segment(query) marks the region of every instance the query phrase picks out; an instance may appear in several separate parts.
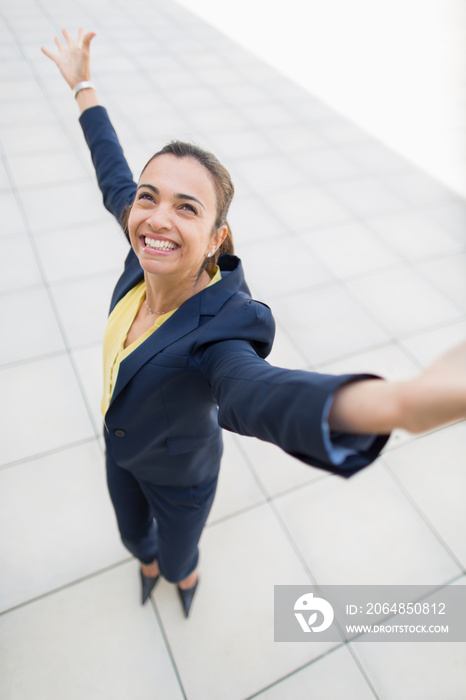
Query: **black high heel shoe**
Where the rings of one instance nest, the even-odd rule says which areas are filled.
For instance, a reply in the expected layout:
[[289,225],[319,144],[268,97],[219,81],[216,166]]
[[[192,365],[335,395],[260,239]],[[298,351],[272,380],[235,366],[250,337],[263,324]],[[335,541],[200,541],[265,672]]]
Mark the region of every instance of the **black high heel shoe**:
[[160,577],[160,573],[155,577],[148,577],[143,574],[142,569],[140,569],[140,573],[142,592],[142,605],[144,605],[149,597]]
[[199,582],[199,577],[195,584],[191,588],[185,589],[181,589],[178,584],[177,588],[182,605],[184,613],[186,618],[188,618],[191,605],[195,593]]

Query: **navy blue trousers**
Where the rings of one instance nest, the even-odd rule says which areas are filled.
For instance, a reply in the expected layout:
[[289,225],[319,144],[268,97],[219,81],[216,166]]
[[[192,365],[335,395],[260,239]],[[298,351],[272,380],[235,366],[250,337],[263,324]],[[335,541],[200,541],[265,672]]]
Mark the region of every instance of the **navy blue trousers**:
[[150,482],[137,479],[128,471],[118,466],[107,454],[107,482],[113,504],[122,541],[125,547],[138,559],[147,565],[156,559],[162,576],[169,581],[175,583],[183,580],[196,569],[199,558],[198,543],[211,508],[214,499],[218,477],[200,486],[184,487],[158,486]]

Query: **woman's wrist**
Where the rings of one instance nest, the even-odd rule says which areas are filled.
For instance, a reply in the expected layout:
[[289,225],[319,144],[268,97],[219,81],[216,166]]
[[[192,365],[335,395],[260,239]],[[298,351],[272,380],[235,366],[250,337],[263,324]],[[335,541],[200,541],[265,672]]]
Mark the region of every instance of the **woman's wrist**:
[[405,383],[402,388],[401,404],[402,408],[402,427],[412,433],[421,433],[464,418],[466,410],[466,395],[461,383],[453,377],[447,378],[433,369],[428,368],[417,378]]
[[96,91],[94,87],[88,87],[78,91],[75,98],[81,113],[82,114],[85,110],[98,105],[99,103]]
[[76,98],[79,92],[83,90],[90,89],[94,89],[95,91],[95,86],[91,80],[87,78],[76,83],[72,88],[74,97]]

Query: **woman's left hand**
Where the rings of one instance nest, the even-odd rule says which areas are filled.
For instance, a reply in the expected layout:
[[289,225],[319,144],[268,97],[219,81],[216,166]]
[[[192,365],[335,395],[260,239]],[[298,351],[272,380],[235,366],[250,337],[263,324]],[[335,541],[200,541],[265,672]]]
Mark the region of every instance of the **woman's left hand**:
[[59,37],[55,37],[55,43],[59,53],[54,53],[45,47],[41,47],[41,51],[56,64],[65,80],[72,89],[80,82],[90,80],[90,43],[95,34],[92,32],[85,33],[83,28],[79,28],[76,43],[67,30],[63,29],[63,35],[66,41],[66,48],[62,43]]
[[[431,365],[423,371],[419,377],[412,381],[412,396],[408,395],[407,400],[407,429],[413,432],[420,432],[434,428],[441,425],[466,418],[466,341],[445,353]],[[410,404],[414,404],[411,411]]]
[[397,427],[415,433],[421,433],[466,418],[466,341],[443,355],[414,379],[400,382],[392,382],[380,380],[370,380],[357,381],[344,385],[337,390],[329,417],[330,429],[342,432],[370,434],[387,434]]

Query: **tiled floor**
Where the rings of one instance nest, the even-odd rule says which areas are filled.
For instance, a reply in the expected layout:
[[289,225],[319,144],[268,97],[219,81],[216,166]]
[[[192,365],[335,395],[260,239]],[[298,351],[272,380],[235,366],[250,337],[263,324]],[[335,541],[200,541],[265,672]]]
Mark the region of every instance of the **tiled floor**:
[[339,372],[366,370],[399,380],[411,375],[466,333],[466,202],[420,171],[170,0],[75,0],[3,0],[0,9],[0,208],[2,213],[0,311],[3,342],[1,347],[0,590],[0,696],[5,700],[65,698],[83,700],[154,698],[200,700],[303,699],[462,700],[466,697],[466,644],[297,644],[273,642],[273,584],[340,583],[466,583],[464,423],[416,439],[397,431],[377,464],[347,482],[305,466],[269,445],[228,434],[218,496],[202,541],[201,583],[190,620],[183,620],[173,586],[161,581],[149,606],[139,606],[137,566],[119,542],[105,484],[99,414],[100,342],[111,290],[126,246],[116,225],[103,209],[77,119],[77,109],[55,67],[39,51],[64,26],[94,28],[94,80],[118,130],[136,175],[151,152],[173,137],[188,138],[213,149],[232,171],[238,192],[229,218],[253,293],[272,305],[279,330],[271,362],[283,366]]

